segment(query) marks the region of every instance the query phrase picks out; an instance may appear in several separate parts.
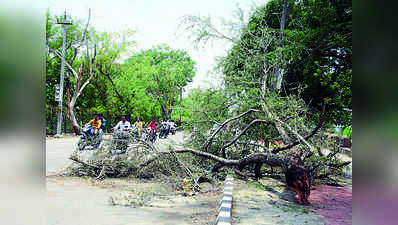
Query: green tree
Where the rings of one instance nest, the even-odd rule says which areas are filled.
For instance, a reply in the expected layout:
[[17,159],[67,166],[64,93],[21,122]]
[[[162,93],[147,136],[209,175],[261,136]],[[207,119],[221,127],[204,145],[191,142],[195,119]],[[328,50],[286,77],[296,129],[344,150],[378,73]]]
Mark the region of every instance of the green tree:
[[[252,13],[247,23],[242,19],[237,23],[226,23],[225,29],[216,28],[207,17],[188,16],[183,19],[187,29],[193,33],[195,43],[206,44],[209,40],[220,39],[231,41],[234,45],[226,57],[220,60],[219,68],[223,72],[226,90],[232,98],[240,99],[245,108],[255,108],[259,106],[263,95],[276,95],[287,96],[291,94],[300,95],[310,106],[315,117],[321,110],[321,103],[325,100],[329,105],[326,121],[330,123],[341,122],[350,123],[349,112],[352,107],[351,99],[352,67],[352,6],[351,1],[340,0],[328,1],[314,1],[310,0],[298,1],[291,0],[287,1],[287,8],[286,25],[283,31],[283,39],[280,41],[281,29],[281,20],[284,0],[271,0],[266,5],[256,8]],[[273,87],[277,77],[274,73],[277,68],[283,77],[282,88],[278,91]],[[242,18],[242,11],[238,10],[237,18]],[[259,94],[264,89],[265,93]]]
[[282,41],[284,47],[278,48],[279,42],[277,38],[279,34],[280,22],[280,16],[283,6],[283,0],[271,0],[266,6],[258,8],[251,17],[247,25],[243,30],[239,43],[234,46],[223,62],[223,69],[227,88],[249,91],[261,87],[256,80],[260,80],[265,70],[269,70],[268,80],[269,87],[274,78],[271,69],[277,61],[280,52],[284,63],[278,66],[283,69],[283,90],[280,95],[300,94],[310,106],[319,110],[324,99],[332,106],[328,108],[327,120],[332,123],[336,121],[350,122],[348,118],[349,111],[344,109],[352,109],[351,99],[352,65],[352,7],[350,1],[289,1],[287,9],[288,13],[286,20],[287,24]]
[[155,48],[143,51],[130,57],[123,65],[121,69],[121,73],[114,80],[117,87],[120,91],[122,96],[127,96],[126,99],[128,99],[126,111],[136,117],[140,116],[149,119],[154,116],[161,116],[170,119],[174,107],[179,104],[179,97],[180,89],[186,86],[193,79],[194,73],[194,63],[187,53],[181,50],[174,50],[165,45],[162,45]]

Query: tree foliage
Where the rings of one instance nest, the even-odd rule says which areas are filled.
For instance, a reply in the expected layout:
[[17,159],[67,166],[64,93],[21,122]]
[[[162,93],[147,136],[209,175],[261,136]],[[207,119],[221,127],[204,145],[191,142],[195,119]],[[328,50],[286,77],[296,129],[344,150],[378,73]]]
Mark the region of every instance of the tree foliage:
[[[291,152],[299,152],[300,161],[304,161],[304,166],[315,177],[339,174],[345,165],[335,157],[339,149],[336,142],[328,147],[333,153],[326,155],[318,150],[324,148],[326,142],[323,138],[323,121],[333,124],[342,122],[350,123],[352,66],[351,37],[352,26],[351,11],[351,3],[346,1],[288,1],[287,8],[286,28],[281,31],[280,20],[284,0],[273,0],[255,10],[247,23],[243,26],[234,26],[241,32],[236,36],[230,36],[214,26],[207,17],[185,16],[186,29],[193,31],[195,43],[206,43],[212,39],[221,39],[230,41],[234,44],[227,56],[220,61],[219,67],[224,76],[224,93],[232,104],[225,109],[219,109],[219,115],[224,110],[228,114],[221,121],[205,121],[217,125],[213,127],[201,122],[200,111],[208,110],[205,105],[197,105],[204,107],[193,117],[198,119],[191,124],[194,129],[193,146],[216,156],[235,161],[218,160],[218,164],[214,168],[248,158],[254,163],[263,163],[270,159],[269,151],[291,157]],[[283,74],[282,90],[275,88],[276,76],[275,71]]]
[[148,120],[152,117],[158,117],[171,118],[171,114],[174,107],[179,104],[179,98],[180,90],[193,80],[192,79],[195,73],[194,68],[194,63],[187,53],[181,50],[174,50],[164,44],[155,48],[143,51],[132,56],[121,66],[120,73],[115,79],[115,84],[120,90],[123,96],[130,99],[128,103],[131,111],[134,117],[140,116]]
[[[134,118],[141,117],[147,121],[154,117],[166,117],[170,118],[172,111],[179,102],[179,93],[192,79],[194,75],[194,63],[187,53],[181,50],[174,50],[165,45],[139,52],[135,51],[134,31],[130,30],[115,33],[99,32],[93,27],[77,19],[73,19],[73,24],[66,27],[66,44],[65,61],[71,65],[65,67],[65,83],[68,87],[71,97],[75,91],[76,77],[71,70],[79,73],[83,62],[81,86],[85,81],[90,80],[81,93],[74,106],[81,108],[78,114],[80,120],[88,120],[94,112],[104,113],[108,117],[114,118],[124,114],[130,115]],[[63,34],[63,27],[56,23],[63,18],[52,15],[47,11],[46,40],[48,53],[46,63],[47,68],[46,75],[46,102],[47,120],[54,120],[54,112],[58,104],[54,99],[55,88],[59,85],[59,81],[61,66],[61,57]],[[66,86],[63,94],[63,104],[67,103]],[[91,64],[92,58],[95,51],[95,62]],[[89,79],[88,72],[92,71],[93,77]]]
[[288,1],[286,27],[283,31],[283,40],[279,41],[280,17],[282,10],[283,0],[272,0],[263,7],[259,7],[252,15],[247,25],[243,30],[239,41],[231,50],[223,62],[223,71],[225,75],[226,86],[233,90],[249,92],[253,92],[261,87],[260,80],[266,70],[268,74],[268,87],[272,87],[275,77],[272,69],[278,62],[278,57],[283,57],[278,66],[283,69],[284,79],[281,95],[298,94],[313,108],[320,110],[320,104],[325,99],[327,103],[334,104],[329,110],[327,120],[332,123],[350,123],[348,110],[352,108],[351,98],[352,66],[352,7],[350,1]]

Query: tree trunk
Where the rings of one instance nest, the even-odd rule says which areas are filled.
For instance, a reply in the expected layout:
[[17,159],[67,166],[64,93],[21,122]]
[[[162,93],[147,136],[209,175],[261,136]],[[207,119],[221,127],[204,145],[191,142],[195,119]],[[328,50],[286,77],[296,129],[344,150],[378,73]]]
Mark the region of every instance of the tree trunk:
[[[74,109],[74,100],[72,105],[70,98],[70,80],[68,76],[66,80],[67,99],[67,109],[69,118],[72,124],[73,129],[75,134],[77,135],[81,135],[80,128],[80,127],[77,122],[75,117],[73,107]],[[78,85],[76,85],[77,87],[78,89]]]
[[171,106],[168,110],[167,115],[167,119],[171,119],[172,110]]
[[[176,150],[167,152],[159,152],[159,156],[164,155],[179,153],[186,153],[188,152],[195,155],[212,160],[218,163],[213,167],[212,172],[215,173],[220,169],[225,166],[234,167],[241,169],[247,165],[251,165],[255,164],[255,170],[256,178],[261,178],[261,167],[264,163],[271,166],[276,166],[281,167],[285,175],[287,184],[289,188],[290,188],[298,193],[298,199],[300,204],[308,204],[308,198],[310,194],[310,180],[307,171],[303,168],[294,164],[295,162],[294,160],[285,157],[281,155],[270,153],[272,152],[260,153],[255,153],[247,156],[239,160],[230,160],[205,152],[198,151],[190,149],[184,149],[180,150]],[[153,158],[148,164],[148,162],[138,166],[146,166],[155,161]]]
[[261,171],[262,163],[257,163],[259,164],[255,164],[254,173],[255,171],[255,179],[263,178],[262,177]]
[[81,135],[80,128],[80,126],[78,124],[74,114],[73,106],[69,105],[68,108],[70,120],[71,121],[74,132],[77,135]]

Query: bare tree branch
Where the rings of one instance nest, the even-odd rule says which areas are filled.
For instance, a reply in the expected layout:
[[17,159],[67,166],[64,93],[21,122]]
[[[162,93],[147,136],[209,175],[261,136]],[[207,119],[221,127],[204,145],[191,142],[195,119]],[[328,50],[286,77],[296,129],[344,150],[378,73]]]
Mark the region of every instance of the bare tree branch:
[[[74,75],[75,79],[79,78],[78,77],[78,74],[76,72],[68,62],[65,62],[65,64],[71,73]],[[56,54],[56,56],[62,59],[62,55],[63,57],[62,52],[61,54],[58,50],[50,49],[50,51]]]
[[255,119],[257,120],[253,120],[247,127],[242,130],[240,134],[235,137],[232,141],[223,146],[221,150],[222,151],[222,155],[225,159],[226,158],[225,149],[227,148],[236,142],[242,135],[246,133],[247,130],[255,124],[258,123],[265,123],[269,125],[274,125],[274,123],[266,120],[261,120]]
[[91,10],[89,7],[89,13],[87,21],[83,34],[81,41],[81,44],[86,38],[86,34],[88,29],[89,21],[90,23],[91,14]]
[[124,103],[124,101],[122,97],[118,91],[115,84],[110,76],[110,74],[106,73],[102,70],[102,65],[101,67],[98,63],[97,65],[97,69],[98,68],[100,73],[106,76],[111,83],[115,92],[122,103]]
[[337,168],[349,165],[350,164],[352,163],[349,161],[347,161],[339,164],[334,164],[332,163],[328,164],[328,166]]
[[208,159],[212,160],[221,164],[221,167],[225,166],[234,167],[243,167],[250,164],[260,163],[264,163],[271,166],[281,166],[285,164],[287,160],[283,156],[275,154],[269,152],[263,153],[257,153],[251,154],[239,160],[228,160],[222,157],[219,157],[212,154],[191,149],[182,149],[178,150],[174,150],[166,152],[159,152],[158,156],[138,166],[143,167],[148,165],[160,157],[166,155],[184,153],[189,153]]
[[73,63],[76,58],[78,54],[78,49],[76,46],[74,49],[74,54],[72,58],[70,59],[69,64],[69,65],[73,65]]
[[[307,140],[317,133],[317,132],[321,127],[324,121],[326,112],[325,104],[323,104],[323,107],[321,116],[320,120],[318,124],[318,125],[312,130],[313,131],[302,139]],[[277,147],[272,149],[271,152],[276,154],[277,153],[283,150],[289,149],[297,145],[302,141],[300,139],[281,147]]]
[[212,135],[208,138],[207,142],[204,148],[205,148],[206,151],[208,151],[208,149],[210,146],[216,134],[228,123],[234,120],[236,120],[250,113],[255,112],[262,112],[262,111],[254,109],[251,109],[235,117],[228,119],[221,124],[216,131],[214,131]]

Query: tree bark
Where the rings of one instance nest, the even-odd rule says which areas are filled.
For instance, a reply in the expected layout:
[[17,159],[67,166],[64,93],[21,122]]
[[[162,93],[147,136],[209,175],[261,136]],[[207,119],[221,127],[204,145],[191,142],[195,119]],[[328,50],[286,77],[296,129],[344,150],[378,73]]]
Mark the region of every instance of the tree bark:
[[73,106],[69,106],[68,109],[69,114],[71,123],[72,123],[72,126],[75,134],[77,135],[81,135],[80,128],[80,126],[78,124],[74,114]]
[[66,79],[67,101],[67,113],[70,120],[72,124],[73,130],[76,135],[81,135],[80,128],[75,117],[73,107],[75,106],[71,105],[70,98],[70,80],[68,76]]
[[262,177],[261,171],[262,163],[258,163],[256,164],[255,165],[254,171],[255,173],[255,179],[263,178]]

